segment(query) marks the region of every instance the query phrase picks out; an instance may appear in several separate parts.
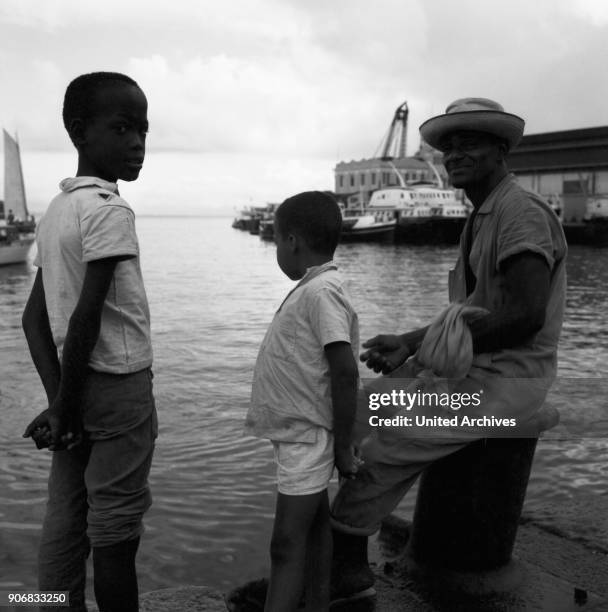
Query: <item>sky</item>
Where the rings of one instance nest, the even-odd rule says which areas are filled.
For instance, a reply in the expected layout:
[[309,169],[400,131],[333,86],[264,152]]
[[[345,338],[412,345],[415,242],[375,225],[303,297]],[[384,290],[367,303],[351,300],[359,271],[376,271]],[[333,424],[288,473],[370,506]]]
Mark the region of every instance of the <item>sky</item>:
[[526,134],[608,125],[608,85],[604,65],[608,50],[608,3],[603,0],[365,0],[178,0],[159,2],[155,0],[2,0],[0,7],[0,124],[19,137],[30,209],[42,212],[63,178],[74,173],[77,159],[61,123],[62,97],[69,80],[85,72],[109,70],[127,73],[139,83],[148,98],[150,127],[145,167],[136,183],[121,185],[121,192],[140,214],[229,214],[245,205],[279,201],[305,189],[333,189],[333,167],[340,161],[373,157],[386,133],[396,108],[406,100],[409,108],[408,153],[413,154],[419,146],[418,126],[459,97],[476,96],[496,99],[509,111],[526,119]]

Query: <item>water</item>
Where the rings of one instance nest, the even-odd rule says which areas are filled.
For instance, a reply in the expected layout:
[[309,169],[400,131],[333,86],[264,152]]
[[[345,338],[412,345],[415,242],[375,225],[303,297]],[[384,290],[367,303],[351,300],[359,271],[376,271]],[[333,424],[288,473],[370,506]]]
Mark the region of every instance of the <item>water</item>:
[[[201,583],[223,589],[266,572],[274,503],[274,471],[269,443],[242,437],[241,430],[249,395],[252,370],[260,341],[277,306],[293,284],[277,268],[273,245],[231,228],[229,218],[138,218],[143,270],[151,308],[155,359],[155,390],[160,423],[160,433],[151,478],[155,503],[146,518],[147,530],[139,552],[140,590]],[[26,264],[0,268],[0,445],[0,588],[36,588],[35,557],[45,499],[49,452],[35,450],[31,441],[20,438],[25,426],[44,406],[44,394],[28,355],[19,320],[33,280],[34,268]],[[382,332],[405,331],[427,323],[432,315],[446,304],[446,277],[456,255],[455,248],[355,244],[339,246],[336,259],[349,280],[360,321],[362,340]],[[560,351],[560,372],[562,376],[607,378],[608,323],[604,316],[608,306],[608,250],[573,247],[570,254],[568,307]],[[606,495],[608,450],[605,438],[540,442],[528,491],[527,510],[550,522],[552,508],[591,496]],[[599,536],[597,521],[577,521],[577,533],[593,541]],[[404,501],[405,510],[413,508],[414,494]]]

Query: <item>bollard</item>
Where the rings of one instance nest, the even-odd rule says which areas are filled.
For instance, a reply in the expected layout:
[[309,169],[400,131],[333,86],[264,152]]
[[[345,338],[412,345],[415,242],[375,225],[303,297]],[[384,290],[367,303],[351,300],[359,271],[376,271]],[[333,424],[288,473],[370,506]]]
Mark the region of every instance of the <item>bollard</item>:
[[514,545],[537,440],[536,438],[491,438],[477,441],[435,463],[424,471],[421,477],[407,553],[417,566],[428,569],[437,568],[461,572],[493,570],[509,564]]

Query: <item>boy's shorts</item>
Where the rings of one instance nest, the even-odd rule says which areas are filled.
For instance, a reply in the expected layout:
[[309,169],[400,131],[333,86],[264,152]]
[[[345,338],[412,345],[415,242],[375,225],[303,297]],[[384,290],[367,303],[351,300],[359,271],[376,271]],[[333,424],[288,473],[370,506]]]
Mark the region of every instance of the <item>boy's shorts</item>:
[[287,495],[311,495],[322,491],[327,488],[333,472],[334,464],[334,438],[331,432],[319,426],[316,443],[280,442],[273,441],[274,452],[277,465],[277,483],[279,493]]

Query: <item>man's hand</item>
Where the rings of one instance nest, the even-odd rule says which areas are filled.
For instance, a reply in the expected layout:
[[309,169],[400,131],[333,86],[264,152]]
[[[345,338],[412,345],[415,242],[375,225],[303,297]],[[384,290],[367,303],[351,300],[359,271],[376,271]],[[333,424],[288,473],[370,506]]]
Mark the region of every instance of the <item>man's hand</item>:
[[364,463],[360,456],[359,449],[352,445],[342,448],[335,447],[334,451],[335,459],[335,464],[341,477],[347,479],[354,479],[361,465]]
[[403,341],[401,337],[397,335],[378,335],[362,344],[367,350],[360,355],[361,361],[365,362],[367,367],[377,372],[381,372],[387,374],[395,369],[405,362],[413,353],[409,345]]
[[82,434],[81,425],[59,415],[57,411],[50,408],[40,413],[27,427],[23,435],[23,438],[32,437],[38,449],[47,448],[52,451],[63,450],[65,449],[70,450],[82,441]]

